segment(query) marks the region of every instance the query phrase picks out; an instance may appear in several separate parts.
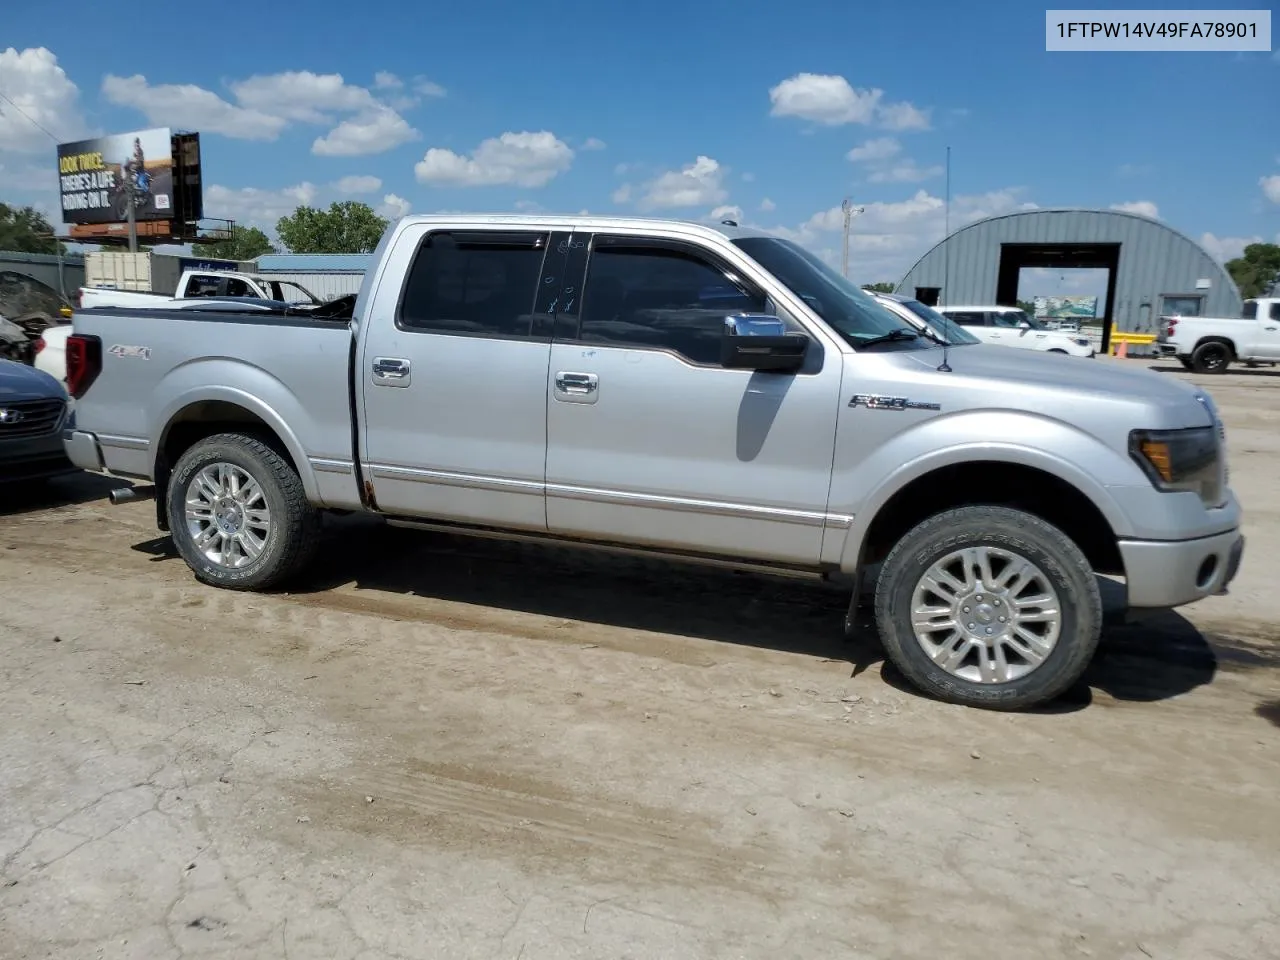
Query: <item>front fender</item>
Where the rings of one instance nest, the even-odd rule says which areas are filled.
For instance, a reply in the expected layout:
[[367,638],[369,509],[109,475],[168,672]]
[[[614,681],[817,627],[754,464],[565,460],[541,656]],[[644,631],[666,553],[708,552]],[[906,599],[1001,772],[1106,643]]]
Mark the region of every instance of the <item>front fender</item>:
[[[881,508],[909,483],[940,468],[978,461],[992,461],[1040,469],[1074,486],[1097,506],[1118,537],[1133,535],[1131,522],[1110,488],[1150,485],[1135,463],[1092,436],[1058,419],[1012,411],[980,411],[935,417],[892,435],[865,457],[857,456],[868,438],[866,429],[847,431],[855,449],[837,449],[830,513],[853,516],[842,538],[834,538],[823,559],[851,572],[857,567],[866,533]],[[883,414],[887,424],[894,413]],[[1013,440],[994,440],[999,437],[1017,437]]]
[[309,414],[285,384],[262,368],[242,363],[212,359],[197,361],[177,368],[160,383],[152,395],[148,435],[158,439],[152,450],[152,478],[156,475],[156,464],[168,433],[180,413],[191,406],[200,402],[219,401],[237,406],[258,417],[278,436],[294,463],[309,500],[316,502],[318,495],[316,479],[305,447],[289,423],[310,423]]

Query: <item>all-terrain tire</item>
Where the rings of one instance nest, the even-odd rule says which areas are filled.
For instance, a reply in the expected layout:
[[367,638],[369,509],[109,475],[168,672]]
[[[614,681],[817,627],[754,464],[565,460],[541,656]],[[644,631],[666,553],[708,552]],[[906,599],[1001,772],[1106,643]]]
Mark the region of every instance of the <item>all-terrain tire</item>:
[[[268,589],[282,584],[300,572],[313,556],[320,540],[321,516],[309,501],[297,472],[283,455],[258,436],[222,432],[198,442],[181,455],[173,469],[165,496],[170,533],[179,553],[199,581],[223,588],[248,591]],[[186,503],[194,481],[206,467],[226,463],[248,474],[258,484],[271,517],[259,556],[241,566],[226,566],[211,560],[197,544],[186,517]]]
[[1229,344],[1215,340],[1210,340],[1202,343],[1197,346],[1191,355],[1191,370],[1198,373],[1207,374],[1225,374],[1235,356]]
[[[875,617],[887,656],[903,675],[922,692],[950,703],[997,710],[1019,710],[1050,701],[1075,684],[1090,664],[1098,645],[1103,618],[1101,596],[1091,566],[1079,547],[1058,528],[1027,512],[1002,506],[985,505],[954,508],[930,517],[913,528],[893,547],[881,570],[875,590]],[[1038,666],[1022,676],[1002,682],[980,682],[959,677],[933,661],[914,632],[912,621],[913,592],[931,566],[956,550],[986,546],[1032,562],[1045,575],[1059,599],[1059,631],[1057,641]]]

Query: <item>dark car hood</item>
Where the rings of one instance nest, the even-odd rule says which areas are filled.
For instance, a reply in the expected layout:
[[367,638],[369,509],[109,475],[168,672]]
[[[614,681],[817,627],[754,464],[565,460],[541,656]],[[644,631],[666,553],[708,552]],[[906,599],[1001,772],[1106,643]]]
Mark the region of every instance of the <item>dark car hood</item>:
[[0,400],[22,400],[59,399],[64,397],[64,391],[56,379],[48,373],[12,360],[0,358]]

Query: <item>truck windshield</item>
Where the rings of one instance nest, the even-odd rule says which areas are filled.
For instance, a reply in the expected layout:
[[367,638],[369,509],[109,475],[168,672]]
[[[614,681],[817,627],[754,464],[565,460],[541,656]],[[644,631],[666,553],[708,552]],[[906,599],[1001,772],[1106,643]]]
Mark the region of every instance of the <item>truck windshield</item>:
[[[832,328],[854,347],[895,330],[913,330],[906,323],[816,256],[792,241],[770,237],[738,238],[731,241],[802,299]],[[900,348],[913,349],[932,347],[932,341],[921,337],[901,341]]]

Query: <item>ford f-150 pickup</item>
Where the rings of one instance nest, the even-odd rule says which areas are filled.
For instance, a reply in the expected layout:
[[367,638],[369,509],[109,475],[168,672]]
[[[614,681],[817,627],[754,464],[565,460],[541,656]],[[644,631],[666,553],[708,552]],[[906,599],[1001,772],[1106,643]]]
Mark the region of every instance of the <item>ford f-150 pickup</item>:
[[324,511],[374,511],[395,525],[643,552],[788,573],[853,578],[848,629],[866,576],[879,634],[892,661],[920,690],[962,704],[1014,710],[1052,698],[1077,681],[1095,652],[1104,618],[1098,574],[1123,577],[1130,610],[1176,607],[1225,590],[1241,560],[1240,508],[1227,483],[1223,429],[1209,394],[1176,380],[1106,359],[1094,362],[988,345],[940,344],[904,322],[797,243],[734,226],[617,217],[408,216],[387,228],[355,300],[331,313],[100,309],[77,312],[67,345],[68,386],[78,405],[64,445],[78,467],[138,480],[196,579],[228,589],[265,589],[300,574],[314,550]]
[[1265,363],[1272,366],[1280,361],[1280,297],[1245,299],[1240,318],[1223,318],[1188,316],[1161,316],[1155,348],[1162,356],[1175,356],[1185,368],[1201,373],[1223,374],[1227,371],[1232,362],[1239,361],[1249,366]]

